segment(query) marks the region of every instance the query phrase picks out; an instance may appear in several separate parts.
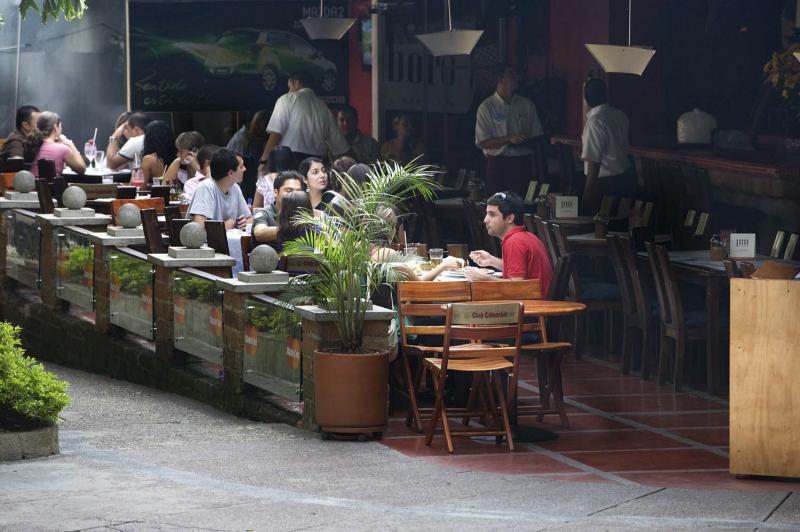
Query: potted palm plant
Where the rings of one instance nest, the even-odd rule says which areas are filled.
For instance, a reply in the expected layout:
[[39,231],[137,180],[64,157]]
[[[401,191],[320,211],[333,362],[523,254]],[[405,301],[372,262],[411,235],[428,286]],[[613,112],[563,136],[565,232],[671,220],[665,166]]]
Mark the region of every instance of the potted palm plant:
[[333,349],[319,349],[314,352],[313,367],[314,374],[315,422],[324,432],[381,433],[386,423],[388,368],[388,350],[377,351],[364,348],[365,322],[372,294],[384,283],[393,283],[403,278],[396,266],[416,259],[397,252],[380,255],[380,260],[375,260],[375,245],[393,233],[396,220],[388,213],[400,211],[406,200],[415,195],[431,200],[436,187],[435,172],[430,166],[412,163],[403,166],[396,163],[380,162],[372,166],[364,182],[358,182],[346,174],[339,175],[341,194],[335,203],[336,216],[315,217],[313,213],[304,212],[296,216],[293,221],[308,228],[304,236],[284,245],[284,254],[317,261],[318,270],[291,280],[284,297],[294,305],[313,304],[331,315],[338,335]]

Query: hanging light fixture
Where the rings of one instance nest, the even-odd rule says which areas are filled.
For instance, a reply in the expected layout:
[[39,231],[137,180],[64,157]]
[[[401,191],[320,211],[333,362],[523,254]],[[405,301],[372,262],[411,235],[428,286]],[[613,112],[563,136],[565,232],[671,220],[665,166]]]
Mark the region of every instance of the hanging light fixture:
[[447,0],[448,16],[448,30],[423,34],[418,34],[417,37],[430,52],[434,56],[461,55],[469,55],[477,43],[483,32],[482,30],[453,30],[452,21],[451,0]]
[[588,44],[584,45],[600,64],[606,73],[622,73],[633,74],[641,76],[655,53],[655,50],[643,47],[631,46],[632,16],[632,0],[629,0],[628,13],[628,42],[627,46]]
[[338,40],[342,38],[347,31],[351,28],[355,21],[355,18],[329,18],[323,17],[323,0],[320,0],[320,9],[318,17],[310,17],[302,19],[301,23],[311,39],[316,40],[326,39],[333,40]]

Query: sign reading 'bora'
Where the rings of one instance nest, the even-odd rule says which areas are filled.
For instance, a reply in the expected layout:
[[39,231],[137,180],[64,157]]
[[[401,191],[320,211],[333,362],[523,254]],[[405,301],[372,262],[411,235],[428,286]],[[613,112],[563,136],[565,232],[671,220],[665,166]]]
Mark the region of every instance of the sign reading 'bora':
[[556,218],[561,219],[578,218],[578,196],[556,196]]
[[732,233],[730,236],[729,256],[732,258],[749,258],[751,259],[755,257],[756,241],[756,235],[751,233]]

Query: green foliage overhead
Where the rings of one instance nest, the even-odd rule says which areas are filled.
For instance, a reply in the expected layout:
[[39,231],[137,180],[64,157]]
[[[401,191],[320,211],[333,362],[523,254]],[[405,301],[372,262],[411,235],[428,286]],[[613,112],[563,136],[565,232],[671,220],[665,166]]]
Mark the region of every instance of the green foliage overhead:
[[32,358],[26,356],[19,339],[20,329],[4,322],[0,322],[0,428],[11,429],[15,428],[43,426],[53,424],[57,421],[58,414],[71,402],[67,393],[68,383],[60,380],[53,374],[45,370],[43,365]]
[[373,260],[372,252],[376,243],[383,241],[394,231],[395,220],[389,209],[400,210],[408,199],[416,195],[431,199],[436,188],[435,171],[430,166],[413,163],[403,166],[389,161],[372,165],[364,183],[359,183],[346,174],[338,174],[341,187],[342,201],[336,204],[336,215],[316,218],[313,213],[303,212],[295,217],[294,222],[309,228],[304,237],[285,243],[284,253],[319,262],[319,271],[292,279],[284,298],[294,305],[312,303],[337,314],[336,323],[342,350],[348,353],[363,352],[363,324],[368,306],[367,300],[382,283],[394,283],[404,278],[397,268],[399,264],[417,259],[394,253],[378,262]]
[[[30,10],[41,15],[42,23],[46,24],[50,19],[57,20],[60,15],[64,15],[65,20],[69,21],[81,18],[87,9],[86,0],[22,0],[19,7],[21,16],[24,20]],[[2,15],[0,15],[0,25],[4,22]]]

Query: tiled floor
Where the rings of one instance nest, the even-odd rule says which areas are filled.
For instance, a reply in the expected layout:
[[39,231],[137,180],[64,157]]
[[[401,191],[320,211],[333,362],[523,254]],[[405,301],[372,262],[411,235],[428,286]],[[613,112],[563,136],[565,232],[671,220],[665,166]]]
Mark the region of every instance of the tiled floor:
[[[423,437],[405,426],[403,415],[391,419],[382,443],[402,453],[459,469],[507,474],[526,474],[556,480],[629,484],[633,483],[661,487],[783,491],[800,489],[800,482],[769,480],[738,479],[728,474],[728,414],[727,401],[695,392],[674,393],[670,386],[658,386],[654,381],[643,381],[637,376],[624,376],[617,370],[599,362],[567,360],[563,368],[566,399],[570,428],[559,426],[557,416],[547,416],[541,426],[532,418],[520,417],[520,425],[534,425],[557,432],[558,440],[534,443],[519,443],[511,454],[504,444],[496,445],[493,438],[455,438],[453,455],[448,453],[442,437],[437,435],[431,447],[425,445]],[[525,363],[521,372],[520,396],[537,396],[535,367]]]

